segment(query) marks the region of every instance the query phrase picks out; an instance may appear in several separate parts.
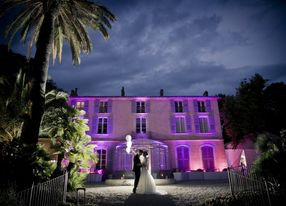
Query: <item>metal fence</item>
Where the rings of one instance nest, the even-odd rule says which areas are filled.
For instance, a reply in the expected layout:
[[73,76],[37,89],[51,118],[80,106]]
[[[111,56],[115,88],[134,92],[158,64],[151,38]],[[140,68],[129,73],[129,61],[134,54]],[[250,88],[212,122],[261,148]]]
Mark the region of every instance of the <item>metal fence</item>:
[[23,206],[55,206],[61,203],[65,202],[66,196],[67,187],[68,173],[65,173],[65,174],[55,178],[46,182],[35,185],[33,184],[31,188],[27,189],[16,194],[18,205]]
[[237,197],[240,196],[244,201],[245,205],[258,206],[270,206],[279,205],[278,202],[277,189],[277,185],[274,180],[270,180],[266,181],[265,179],[261,178],[249,173],[242,170],[238,170],[228,169],[228,175],[230,190],[232,195]]

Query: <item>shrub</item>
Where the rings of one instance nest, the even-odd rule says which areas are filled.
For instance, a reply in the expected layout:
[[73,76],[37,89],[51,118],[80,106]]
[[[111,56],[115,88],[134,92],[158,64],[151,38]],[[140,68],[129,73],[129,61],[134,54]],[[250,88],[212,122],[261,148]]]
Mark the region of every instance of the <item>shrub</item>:
[[0,205],[3,206],[16,206],[18,205],[16,197],[16,193],[15,186],[10,186],[7,188],[1,188],[0,191]]

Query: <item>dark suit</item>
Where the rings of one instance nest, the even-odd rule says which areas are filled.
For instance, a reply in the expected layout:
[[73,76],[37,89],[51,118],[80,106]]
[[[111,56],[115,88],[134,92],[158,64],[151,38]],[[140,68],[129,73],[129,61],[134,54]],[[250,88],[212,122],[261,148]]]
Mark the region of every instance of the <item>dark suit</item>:
[[139,181],[141,170],[141,165],[142,167],[141,162],[139,157],[141,156],[138,154],[136,154],[133,159],[133,171],[135,174],[134,186],[133,191],[135,194],[137,186]]

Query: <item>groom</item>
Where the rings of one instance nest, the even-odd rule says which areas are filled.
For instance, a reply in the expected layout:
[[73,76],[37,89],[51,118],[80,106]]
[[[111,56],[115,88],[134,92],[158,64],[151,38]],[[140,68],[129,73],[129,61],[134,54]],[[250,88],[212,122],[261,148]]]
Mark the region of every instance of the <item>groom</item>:
[[136,189],[139,181],[141,170],[142,165],[140,160],[140,156],[143,154],[143,150],[139,150],[141,149],[137,150],[133,160],[133,171],[135,174],[135,179],[134,184],[133,193],[136,193]]

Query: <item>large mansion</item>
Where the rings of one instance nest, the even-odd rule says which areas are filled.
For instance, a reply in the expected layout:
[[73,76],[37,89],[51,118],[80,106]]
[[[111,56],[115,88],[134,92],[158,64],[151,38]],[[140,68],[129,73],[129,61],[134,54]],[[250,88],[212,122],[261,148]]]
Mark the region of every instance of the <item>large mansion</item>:
[[88,123],[90,130],[88,132],[92,139],[91,143],[99,156],[99,162],[93,167],[91,172],[103,169],[110,174],[118,172],[132,171],[133,153],[126,153],[126,136],[131,134],[132,140],[132,149],[141,149],[148,150],[150,158],[152,173],[164,171],[221,171],[228,167],[222,137],[218,106],[218,97],[204,96],[140,96],[136,97],[130,96],[78,96],[69,98],[69,104],[86,112],[84,118],[89,119]]

